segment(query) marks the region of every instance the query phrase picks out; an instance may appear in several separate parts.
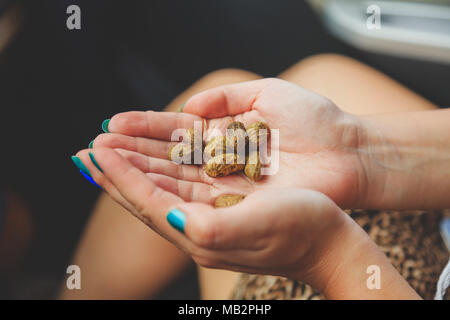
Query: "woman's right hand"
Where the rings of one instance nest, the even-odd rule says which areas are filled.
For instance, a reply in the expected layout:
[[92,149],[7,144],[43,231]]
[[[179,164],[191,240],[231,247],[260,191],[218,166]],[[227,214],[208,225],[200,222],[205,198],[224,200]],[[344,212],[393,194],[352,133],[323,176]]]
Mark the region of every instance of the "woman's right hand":
[[[180,196],[185,200],[212,203],[217,196],[224,193],[235,193],[248,194],[258,189],[292,187],[313,189],[325,194],[342,207],[363,207],[366,197],[367,183],[370,177],[360,158],[360,125],[358,119],[354,116],[343,112],[327,99],[288,82],[276,79],[265,79],[215,88],[193,96],[185,105],[183,113],[153,112],[128,112],[115,115],[108,124],[109,133],[101,135],[94,140],[94,148],[107,147],[116,149],[160,186]],[[172,132],[177,128],[192,128],[195,120],[203,122],[205,118],[203,130],[218,129],[223,132],[232,120],[241,121],[247,126],[255,121],[265,121],[271,129],[279,129],[279,170],[275,174],[266,176],[260,182],[253,182],[241,174],[218,178],[209,178],[200,167],[189,165],[178,165],[168,160],[168,149],[174,144],[170,142]]]
[[[446,209],[450,203],[448,192],[450,185],[450,131],[448,125],[450,118],[450,110],[441,110],[365,116],[350,115],[342,111],[327,99],[288,82],[276,79],[264,79],[255,81],[224,86],[199,93],[187,101],[183,113],[151,112],[129,112],[116,115],[110,120],[109,129],[112,133],[102,135],[95,140],[94,147],[108,147],[116,149],[160,186],[180,196],[185,200],[212,203],[217,196],[224,193],[235,193],[248,194],[258,189],[292,187],[312,189],[325,194],[343,208],[417,209]],[[207,176],[202,168],[190,165],[178,165],[168,160],[168,149],[175,143],[170,142],[172,132],[178,128],[192,128],[195,121],[204,122],[204,130],[217,128],[223,132],[232,120],[241,121],[247,126],[256,121],[265,121],[271,129],[279,129],[279,169],[275,174],[266,176],[256,183],[242,175],[213,178]]]

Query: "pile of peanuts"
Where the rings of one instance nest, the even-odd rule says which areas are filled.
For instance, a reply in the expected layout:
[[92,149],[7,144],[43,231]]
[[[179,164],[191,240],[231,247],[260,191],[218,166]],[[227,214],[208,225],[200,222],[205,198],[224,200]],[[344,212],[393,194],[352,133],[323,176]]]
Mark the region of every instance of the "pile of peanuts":
[[[261,173],[261,162],[259,156],[260,146],[267,142],[270,137],[270,131],[268,127],[265,123],[258,121],[246,128],[242,122],[236,121],[229,124],[225,136],[215,136],[205,145],[201,154],[207,159],[205,169],[206,174],[211,177],[221,177],[242,171],[249,178],[254,181],[258,181],[262,178]],[[194,145],[194,129],[187,129],[182,141],[190,141],[187,143],[179,143],[173,146],[169,151],[169,159],[174,161],[176,158],[181,159],[182,163],[194,164],[194,154],[201,151],[199,146]],[[233,195],[225,194],[216,199],[215,207],[226,207],[237,203],[243,200],[244,196],[240,195]]]

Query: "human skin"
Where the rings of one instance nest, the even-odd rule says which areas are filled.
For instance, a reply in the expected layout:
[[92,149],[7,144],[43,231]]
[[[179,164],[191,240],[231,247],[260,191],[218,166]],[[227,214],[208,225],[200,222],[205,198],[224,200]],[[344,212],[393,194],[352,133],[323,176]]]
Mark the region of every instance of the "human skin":
[[[195,260],[203,266],[260,274],[279,275],[307,283],[321,292],[329,299],[416,299],[420,298],[390,263],[387,258],[363,230],[346,214],[324,195],[311,190],[282,188],[273,190],[267,189],[254,192],[238,205],[220,210],[201,204],[184,203],[177,206],[186,216],[184,232],[187,238],[200,246],[214,252],[211,256],[204,255],[194,256]],[[380,271],[380,289],[369,288],[367,268],[376,265]]]
[[97,299],[148,299],[156,298],[159,292],[192,263],[190,257],[178,250],[169,242],[147,227],[129,213],[106,194],[99,199],[87,224],[82,238],[71,263],[80,267],[83,273],[81,280],[82,290],[69,290],[65,282],[61,284],[59,299],[80,299],[84,300]]
[[[166,212],[175,208],[182,211],[185,221],[179,229],[160,227],[160,232],[193,258],[196,263],[207,268],[216,268],[251,273],[279,275],[305,282],[322,292],[330,299],[416,299],[420,298],[389,262],[383,254],[360,227],[327,197],[315,191],[299,189],[265,189],[254,192],[240,203],[232,207],[224,208],[214,208],[208,204],[182,201],[175,195],[157,187],[148,179],[137,181],[141,173],[110,149],[100,149],[95,151],[105,160],[99,163],[110,180],[114,182],[136,208],[135,214],[153,228],[157,228],[161,224]],[[367,285],[367,267],[376,264],[380,269],[381,288],[377,290],[370,289]],[[128,184],[123,190],[121,185],[131,182],[123,179],[131,179],[138,183],[138,188],[131,190]],[[150,209],[154,215],[150,218]]]
[[[389,147],[395,144],[396,148],[390,149],[387,150],[398,150],[410,151],[408,152],[415,151],[410,154],[418,157],[414,159],[417,161],[412,163],[415,165],[412,167],[405,167],[407,168],[406,172],[409,174],[413,168],[417,168],[417,164],[421,164],[421,170],[425,170],[427,174],[423,174],[422,177],[437,177],[440,175],[438,174],[433,175],[434,170],[441,171],[441,178],[443,173],[446,174],[445,167],[446,159],[446,152],[445,152],[448,148],[446,149],[444,144],[443,152],[439,152],[442,148],[435,148],[440,150],[435,151],[434,148],[437,145],[431,144],[427,144],[428,139],[430,139],[429,130],[427,135],[420,135],[420,128],[419,126],[418,135],[419,139],[415,138],[420,142],[419,147],[423,143],[432,147],[433,147],[433,152],[437,153],[432,153],[430,158],[430,153],[426,156],[422,155],[416,155],[417,152],[415,148],[411,148],[411,142],[403,144],[403,141],[399,135],[398,129],[399,128],[395,127],[396,130],[392,130],[395,128],[389,126],[389,121],[384,119],[381,115],[378,119],[372,118],[365,120],[363,118],[359,118],[358,121],[354,122],[357,127],[357,132],[358,142],[356,147],[354,143],[346,144],[341,144],[345,147],[344,150],[345,152],[349,151],[350,153],[355,151],[352,149],[356,148],[357,152],[355,153],[360,153],[359,157],[361,162],[369,161],[369,162],[368,163],[373,165],[376,164],[383,168],[386,168],[393,171],[393,173],[389,173],[389,175],[385,174],[381,175],[382,179],[379,179],[380,183],[388,181],[387,176],[391,179],[395,178],[397,182],[398,181],[405,180],[406,184],[411,182],[407,179],[407,175],[401,173],[401,169],[399,174],[398,165],[403,163],[397,161],[402,157],[397,157],[398,153],[394,155],[393,159],[396,161],[390,161],[388,157],[384,157],[385,154],[389,155],[389,152],[379,152],[379,147],[384,147],[388,146]],[[433,205],[431,206],[441,205],[442,201],[445,205],[445,199],[440,199],[438,194],[437,201],[436,203],[436,199],[430,201],[426,199],[430,198],[426,195],[421,198],[416,200],[422,201],[422,206]],[[348,124],[348,119],[343,119],[341,123],[339,118],[340,116],[345,117],[345,113],[343,116],[340,114],[336,117],[331,117],[334,121],[339,120],[336,122],[338,130],[334,135],[337,133],[342,135],[341,136],[345,136],[344,132],[350,132],[347,130],[340,130],[339,124]],[[398,201],[398,199],[405,200],[403,196],[397,196],[390,199],[388,197],[380,198],[384,201],[384,206],[389,204],[396,206],[401,206],[402,204],[398,202],[396,204],[393,200]],[[142,210],[146,207],[142,207],[142,203],[138,205],[139,210],[137,210],[138,215],[140,215],[142,219],[146,221],[155,227],[157,227],[156,221],[155,223],[149,218],[148,213],[142,215]],[[126,155],[128,159],[132,160],[133,164],[138,166],[141,169],[145,170],[145,168],[139,166],[139,160],[136,160],[141,156],[134,154],[131,156],[131,153],[127,152],[119,151],[122,155]],[[131,203],[135,202],[139,200],[129,193],[129,190],[124,190],[121,185],[121,190],[127,195],[121,200],[129,201],[129,196],[133,199]],[[113,151],[108,149],[108,151],[100,149],[95,150],[96,157],[104,158],[101,153]],[[94,173],[94,178],[101,183],[104,182],[107,186],[109,182],[105,179],[102,179],[101,174],[98,178]],[[374,152],[370,155],[372,156],[366,158],[367,154],[367,147],[371,147]],[[184,121],[182,118],[190,120],[183,115],[175,115],[176,119]],[[110,131],[115,132],[115,128],[112,124],[114,123],[114,117],[110,124]],[[133,121],[134,129],[135,130],[139,128],[139,121]],[[380,129],[384,126],[386,127],[383,130],[383,136],[382,134],[383,139],[379,139],[380,135]],[[217,109],[223,110],[224,108],[219,108],[214,109],[214,107],[207,110],[214,112],[217,112]],[[153,182],[157,182],[154,178],[151,173],[156,173],[150,170],[150,175],[149,175]],[[210,102],[214,100],[207,96],[207,99],[210,106],[215,104]],[[371,133],[370,129],[373,125],[378,129],[373,131],[373,134],[367,134]],[[169,200],[164,193],[165,196],[157,198],[164,201]],[[323,140],[318,141],[314,141],[318,146],[322,146]],[[411,123],[415,122],[414,117],[419,117],[423,118],[422,115],[417,115],[412,118]],[[328,147],[333,146],[333,143],[328,142],[326,138],[325,141],[329,143],[325,144]],[[188,184],[193,185],[192,181],[182,181]],[[189,107],[191,103],[191,99],[186,106],[185,109]],[[153,164],[154,160],[147,159],[148,162]],[[164,123],[166,126],[168,123],[170,128],[170,122],[166,121]],[[210,117],[219,117],[221,116],[216,114]],[[209,122],[208,124],[218,125],[217,123]],[[410,157],[408,157],[408,162],[404,164],[410,164]],[[153,141],[149,143],[154,145],[157,141]],[[201,106],[201,102],[194,105],[197,106]],[[438,117],[443,117],[442,111]],[[111,153],[111,158],[115,158],[117,154],[113,156]],[[113,181],[115,186],[119,185],[118,183]],[[179,201],[174,198],[169,201]],[[323,109],[318,112],[319,113],[325,111]],[[383,158],[377,158],[381,154]],[[99,159],[101,167],[103,167],[103,165]],[[348,141],[354,141],[354,139],[349,139]],[[416,202],[412,204],[414,206],[418,203]],[[379,123],[381,124],[379,126],[374,124]],[[340,141],[347,141],[345,138]],[[269,124],[273,129],[273,124]],[[80,157],[84,156],[81,152]],[[163,231],[161,232],[166,235],[168,235]],[[269,122],[266,117],[263,118]],[[415,129],[416,131],[418,127],[416,125]],[[143,145],[141,139],[141,148]],[[403,115],[402,120],[406,117]],[[226,99],[227,103],[230,99]],[[372,122],[376,120],[380,122]],[[282,144],[282,140],[280,137],[280,141]],[[308,150],[306,146],[304,150]],[[334,152],[333,148],[329,148]],[[129,170],[134,172],[137,170]],[[182,123],[178,122],[179,126]],[[344,129],[347,126],[343,125]],[[351,132],[353,131],[353,127],[350,131]],[[390,131],[393,136],[390,136]],[[392,140],[387,138],[392,137]],[[347,184],[343,183],[344,187]],[[325,119],[320,117],[319,117],[319,119]],[[441,143],[438,145],[442,147]],[[329,155],[325,153],[326,157]],[[431,180],[432,182],[437,179]],[[225,108],[229,112],[230,110]],[[307,109],[313,109],[312,107]],[[428,121],[432,121],[429,118]],[[362,122],[365,125],[361,125]],[[433,136],[431,135],[431,141]],[[360,143],[361,140],[364,143]],[[131,158],[136,156],[137,158]],[[332,157],[328,158],[332,160]],[[126,160],[123,157],[122,160]],[[95,168],[91,169],[95,171]],[[425,180],[424,183],[428,183]],[[155,190],[161,190],[160,188]],[[404,193],[408,195],[408,192]],[[345,202],[345,196],[344,198],[344,204]],[[136,207],[134,204],[134,210]],[[370,203],[369,201],[365,204]],[[138,114],[133,114],[134,116]],[[229,122],[229,117],[227,122]],[[155,121],[156,123],[160,121]],[[188,127],[187,125],[183,127]],[[149,149],[154,149],[153,147]],[[438,111],[434,111],[435,113]],[[437,133],[431,132],[435,134]],[[379,144],[379,142],[383,142]],[[372,162],[372,164],[370,161],[374,161]],[[442,168],[444,171],[442,172]],[[147,181],[150,179],[146,179]],[[326,287],[324,290],[326,291]],[[194,99],[197,97],[192,98]],[[404,125],[407,127],[409,126]],[[387,161],[389,162],[382,162]],[[123,180],[120,181],[124,182]],[[308,119],[311,120],[311,118]],[[406,137],[403,138],[406,139]],[[375,167],[377,169],[379,168]],[[363,169],[366,170],[366,168]],[[133,207],[133,205],[130,206]],[[315,100],[318,101],[320,100]],[[232,104],[235,105],[237,104]],[[326,119],[326,114],[325,117]],[[319,122],[321,121],[316,121]],[[397,121],[396,124],[397,126]],[[141,134],[142,136],[142,131]],[[341,151],[343,150],[338,150]],[[142,159],[144,158],[139,158]],[[280,169],[281,170],[282,166]],[[160,192],[162,191],[157,191]],[[275,272],[270,272],[273,273]]]
[[[450,186],[450,132],[447,128],[450,110],[421,111],[364,116],[356,116],[343,112],[329,100],[302,88],[281,80],[265,79],[240,84],[224,86],[206,91],[190,98],[184,108],[184,113],[132,112],[119,114],[113,117],[109,125],[110,133],[97,137],[93,147],[113,147],[163,189],[177,193],[185,200],[212,203],[218,195],[232,191],[247,194],[261,188],[288,187],[307,188],[322,192],[343,208],[410,209],[437,209],[449,206],[449,199],[446,193]],[[276,175],[266,176],[262,181],[253,182],[240,175],[234,175],[218,179],[208,177],[200,167],[188,165],[177,165],[167,160],[167,152],[174,142],[170,142],[171,132],[177,128],[188,128],[204,118],[208,129],[217,128],[223,131],[232,120],[242,121],[247,125],[257,120],[264,120],[273,129],[280,128],[280,168]]]
[[[320,54],[303,59],[276,77],[296,84],[330,99],[343,110],[349,113],[360,115],[412,111],[432,110],[437,108],[433,103],[418,95],[382,73],[362,63],[351,58],[333,54]],[[96,272],[97,262],[108,263],[108,259],[103,256],[83,254],[93,246],[105,252],[116,252],[117,238],[106,239],[109,233],[102,232],[104,224],[95,224],[95,227],[90,227],[83,237],[87,239],[79,247],[74,262],[78,265],[83,265],[97,274],[95,278],[100,284],[103,277],[110,286],[105,290],[93,294],[97,297],[109,297],[111,292],[121,292],[125,298],[137,296],[128,292],[147,286],[145,298],[149,292],[153,292],[154,285],[158,282],[145,277],[149,283],[146,285],[142,277],[134,278],[136,282],[127,281],[128,290],[114,288],[110,277],[102,272]],[[227,84],[261,79],[261,76],[247,71],[235,69],[221,69],[204,76],[174,99],[164,111],[175,111],[192,96],[206,90]],[[147,241],[137,243],[142,252],[138,256],[134,255],[113,264],[123,277],[130,279],[123,271],[124,265],[132,274],[137,272],[130,267],[137,263],[136,259],[140,259],[139,263],[146,265],[141,261],[146,258],[161,265],[161,271],[154,272],[161,280],[167,272],[167,264],[163,255],[155,262],[152,252],[167,243],[162,250],[178,258],[168,262],[172,266],[176,266],[186,260],[186,255],[156,235]],[[201,297],[205,299],[226,299],[230,297],[239,274],[226,270],[211,269],[199,267],[198,272],[201,293]],[[127,211],[117,204],[105,193],[102,197],[103,203],[108,203],[116,209],[111,209],[95,212],[93,220],[102,215],[108,224],[116,226],[117,230],[125,230],[133,236],[139,229],[139,220],[124,215]],[[92,283],[89,283],[89,293],[92,294]],[[147,233],[152,234],[151,228]],[[133,248],[137,246],[130,243]]]

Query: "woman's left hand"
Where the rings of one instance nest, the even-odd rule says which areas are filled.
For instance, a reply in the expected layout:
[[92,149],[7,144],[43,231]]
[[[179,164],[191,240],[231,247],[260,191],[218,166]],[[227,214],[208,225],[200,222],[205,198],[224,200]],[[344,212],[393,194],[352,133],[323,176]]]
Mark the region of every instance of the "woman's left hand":
[[[225,269],[252,273],[281,275],[316,284],[314,270],[323,270],[320,265],[327,261],[326,255],[332,247],[336,248],[336,242],[352,228],[359,228],[334,202],[319,192],[302,189],[265,189],[251,193],[239,204],[226,208],[214,208],[209,204],[194,202],[185,202],[178,196],[165,190],[158,186],[142,172],[131,164],[116,151],[108,148],[80,151],[78,155],[88,167],[95,181],[101,185],[111,196],[144,222],[193,257],[196,262],[205,267]],[[89,159],[88,151],[102,169],[103,173]]]
[[[97,148],[91,151],[83,150],[77,154],[87,166],[93,177],[112,197],[145,223],[191,256],[199,264],[205,267],[225,269],[250,273],[279,275],[308,283],[331,299],[399,299],[420,298],[389,262],[364,231],[331,200],[321,193],[303,189],[264,189],[253,192],[235,206],[224,208],[214,208],[206,203],[185,202],[178,196],[161,188],[115,150],[106,148]],[[377,266],[381,273],[381,290],[372,290],[366,283],[369,266]]]

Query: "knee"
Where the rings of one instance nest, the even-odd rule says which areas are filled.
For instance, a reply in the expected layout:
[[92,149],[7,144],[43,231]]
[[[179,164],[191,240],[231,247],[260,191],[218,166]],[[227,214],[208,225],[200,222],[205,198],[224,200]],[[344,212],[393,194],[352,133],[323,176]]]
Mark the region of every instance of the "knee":
[[225,69],[220,69],[209,73],[202,77],[198,82],[207,83],[211,87],[219,86],[220,85],[233,83],[247,81],[256,80],[261,78],[261,76],[249,71],[239,69],[231,68],[227,68]]
[[230,68],[228,69],[220,69],[209,73],[204,76],[191,85],[188,89],[179,95],[166,107],[165,111],[174,111],[178,109],[178,107],[190,97],[200,92],[213,88],[224,85],[247,81],[256,80],[261,78],[261,76],[251,72],[243,70]]
[[308,57],[300,61],[299,64],[304,65],[338,65],[344,63],[353,63],[357,61],[352,58],[343,55],[331,53],[322,53],[324,54],[319,54]]
[[[363,66],[360,62],[352,58],[337,54],[318,54],[306,58],[302,60],[284,73],[288,76],[292,76],[293,75],[311,78],[323,78],[324,74],[329,75],[331,72],[336,73],[343,72],[346,70],[352,69]],[[345,76],[345,73],[341,75]]]

